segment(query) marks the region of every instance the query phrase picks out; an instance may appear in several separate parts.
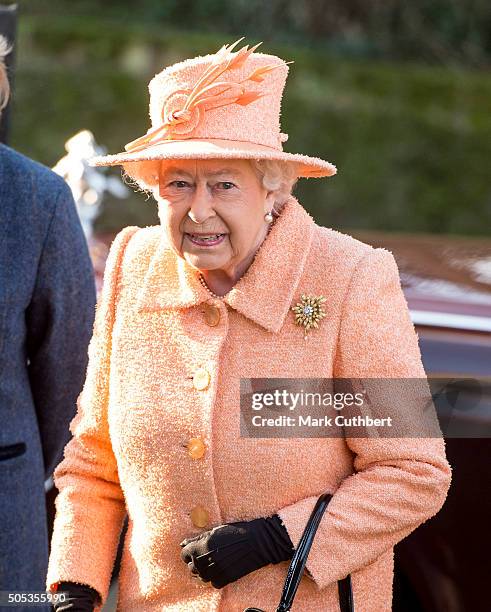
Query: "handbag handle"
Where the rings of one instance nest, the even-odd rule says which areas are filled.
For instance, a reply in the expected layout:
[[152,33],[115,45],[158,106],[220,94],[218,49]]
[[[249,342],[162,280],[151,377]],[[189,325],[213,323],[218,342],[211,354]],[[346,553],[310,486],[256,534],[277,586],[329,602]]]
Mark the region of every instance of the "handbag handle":
[[[277,608],[276,612],[289,612],[293,603],[293,600],[297,591],[318,526],[326,508],[333,495],[326,493],[319,497],[311,514],[290,564],[284,586],[280,602]],[[351,578],[349,574],[346,578],[338,581],[338,590],[341,612],[354,612],[354,605],[352,591]],[[248,608],[243,612],[264,612],[258,608]]]

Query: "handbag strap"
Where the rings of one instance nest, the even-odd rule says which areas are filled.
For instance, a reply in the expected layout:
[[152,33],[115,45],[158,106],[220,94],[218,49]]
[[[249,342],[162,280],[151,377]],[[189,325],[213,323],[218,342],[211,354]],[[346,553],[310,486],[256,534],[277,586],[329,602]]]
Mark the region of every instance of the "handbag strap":
[[354,612],[354,605],[352,588],[351,579],[351,575],[349,575],[343,579],[338,581],[338,592],[339,596],[340,608],[341,612]]
[[[323,514],[333,495],[326,493],[319,497],[311,514],[296,550],[290,564],[277,612],[287,612],[290,610],[304,570],[309,552],[313,542],[314,537]],[[338,589],[341,612],[354,612],[354,605],[352,593],[351,578],[349,574],[346,578],[338,581]]]

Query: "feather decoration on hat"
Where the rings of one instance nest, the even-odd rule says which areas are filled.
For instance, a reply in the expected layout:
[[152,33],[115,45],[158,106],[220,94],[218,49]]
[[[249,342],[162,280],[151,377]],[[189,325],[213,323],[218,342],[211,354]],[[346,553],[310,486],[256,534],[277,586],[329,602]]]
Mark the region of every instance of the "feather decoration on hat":
[[242,37],[230,45],[224,45],[215,55],[211,63],[198,80],[191,91],[181,89],[179,93],[187,93],[187,98],[182,108],[171,112],[163,118],[163,123],[156,128],[150,130],[143,136],[125,145],[125,149],[132,152],[140,150],[164,140],[172,139],[172,131],[175,126],[190,121],[194,111],[214,109],[234,103],[245,106],[266,95],[256,91],[247,91],[245,83],[249,81],[259,83],[263,82],[266,74],[277,68],[294,62],[283,62],[279,64],[262,66],[258,67],[246,78],[238,82],[230,81],[216,81],[222,75],[228,71],[235,69],[242,68],[249,57],[262,43],[262,41],[249,49],[247,44],[234,54],[231,53],[233,48],[245,38]]

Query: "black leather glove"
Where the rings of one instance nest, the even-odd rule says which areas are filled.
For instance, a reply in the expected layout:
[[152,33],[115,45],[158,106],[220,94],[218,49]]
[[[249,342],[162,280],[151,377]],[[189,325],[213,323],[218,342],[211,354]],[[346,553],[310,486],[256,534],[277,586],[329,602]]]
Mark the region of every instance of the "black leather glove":
[[60,582],[58,586],[57,592],[68,592],[68,597],[62,602],[60,601],[53,605],[54,611],[57,612],[93,612],[96,603],[99,598],[98,592],[89,586],[70,582]]
[[275,564],[292,558],[294,551],[294,546],[279,516],[275,514],[271,517],[255,519],[251,521],[237,522],[225,524],[181,542],[181,558],[187,565],[192,574],[205,582],[210,582],[216,588],[220,588],[270,563]]

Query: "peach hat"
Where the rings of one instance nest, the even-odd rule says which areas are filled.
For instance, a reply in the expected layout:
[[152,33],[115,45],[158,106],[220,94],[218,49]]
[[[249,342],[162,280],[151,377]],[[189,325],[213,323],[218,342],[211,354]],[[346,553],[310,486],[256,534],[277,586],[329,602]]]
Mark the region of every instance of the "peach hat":
[[225,45],[214,55],[198,56],[170,66],[154,76],[149,84],[150,101],[149,112],[152,127],[143,135],[125,146],[126,152],[90,158],[89,164],[93,166],[105,166],[122,165],[126,173],[145,189],[152,188],[158,184],[160,159],[200,159],[233,158],[282,160],[295,163],[298,177],[327,177],[336,174],[336,167],[329,162],[316,157],[284,152],[282,146],[289,136],[280,132],[281,100],[289,68],[288,63],[276,56],[254,52],[261,42],[248,50],[248,44],[232,54],[232,50],[244,37],[229,45]]

